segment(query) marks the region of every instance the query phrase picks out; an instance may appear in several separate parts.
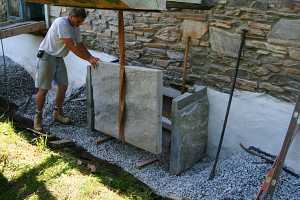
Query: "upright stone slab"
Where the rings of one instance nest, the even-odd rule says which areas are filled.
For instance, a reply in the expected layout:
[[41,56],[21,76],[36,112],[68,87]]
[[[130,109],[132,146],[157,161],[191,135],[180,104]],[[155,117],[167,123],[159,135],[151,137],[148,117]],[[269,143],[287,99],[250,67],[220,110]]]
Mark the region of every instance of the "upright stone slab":
[[[158,70],[140,67],[126,66],[126,104],[125,127],[125,141],[135,146],[150,152],[157,154],[161,153],[162,147],[162,125],[161,121],[162,105],[162,88],[163,86],[162,71]],[[95,129],[118,139],[118,128],[117,124],[119,103],[119,64],[105,63],[101,63],[99,67],[95,70],[92,70],[92,83],[94,107],[95,118],[94,125]]]
[[238,52],[240,44],[241,38],[238,34],[234,34],[219,28],[211,27],[209,31],[210,33],[210,39],[209,39],[211,46],[212,50],[218,53],[219,54],[227,56],[234,57],[234,58],[238,56]]
[[174,99],[172,103],[172,127],[171,146],[170,169],[170,173],[177,175],[187,169],[191,167],[202,158],[205,156],[208,136],[208,105],[207,88],[200,86],[195,86],[195,90],[191,93],[186,93]]
[[268,42],[281,45],[292,46],[300,47],[300,21],[299,19],[295,20],[287,19],[280,19],[274,26],[271,31],[268,35]]

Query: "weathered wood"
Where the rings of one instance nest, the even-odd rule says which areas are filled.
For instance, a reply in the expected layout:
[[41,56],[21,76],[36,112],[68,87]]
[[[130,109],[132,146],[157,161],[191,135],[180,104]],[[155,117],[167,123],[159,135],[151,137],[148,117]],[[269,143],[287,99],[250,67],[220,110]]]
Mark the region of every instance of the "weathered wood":
[[175,8],[186,9],[195,9],[204,10],[211,9],[214,5],[214,3],[210,3],[210,1],[199,1],[199,3],[193,3],[193,1],[188,1],[184,2],[180,1],[176,2],[176,0],[167,0],[166,4],[166,8],[169,9]]
[[48,141],[52,141],[58,139],[55,135],[47,133],[44,133],[30,128],[26,128],[26,130],[32,133],[37,136],[39,136],[46,137]]
[[75,145],[73,141],[65,139],[61,139],[63,140],[51,141],[50,140],[49,145],[53,148],[57,149],[62,148],[73,146]]
[[31,22],[27,22],[12,24],[5,26],[0,27],[0,36],[2,39],[18,35],[26,33],[39,32],[40,32],[46,29],[45,24],[45,22],[39,22],[29,21]]
[[144,160],[140,161],[136,164],[136,167],[140,169],[141,168],[145,167],[149,165],[159,161],[157,158],[153,158],[153,159]]
[[90,0],[86,1],[68,0],[25,0],[26,3],[33,3],[50,4],[58,6],[76,7],[91,8],[105,9],[122,10],[165,10],[166,5],[165,0],[133,0]]
[[119,42],[120,62],[120,69],[119,88],[119,105],[118,122],[118,126],[119,138],[124,144],[125,142],[125,135],[124,131],[125,127],[125,105],[126,85],[125,66],[125,37],[124,24],[124,20],[123,11],[119,11],[118,16],[119,24],[118,29],[119,27]]

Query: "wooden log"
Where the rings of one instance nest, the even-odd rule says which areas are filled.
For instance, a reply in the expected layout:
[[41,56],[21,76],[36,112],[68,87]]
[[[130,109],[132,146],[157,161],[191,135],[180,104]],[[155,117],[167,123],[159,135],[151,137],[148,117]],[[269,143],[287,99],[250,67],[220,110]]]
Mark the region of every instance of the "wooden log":
[[136,164],[136,167],[140,169],[141,168],[145,167],[156,162],[158,162],[158,159],[157,158],[153,158],[153,159],[144,160],[140,161]]
[[68,147],[74,146],[75,145],[73,141],[65,139],[61,139],[63,140],[50,141],[49,144],[50,147],[57,149]]
[[113,137],[108,136],[103,138],[102,138],[96,141],[96,144],[99,145],[104,143],[113,139]]
[[71,0],[25,0],[25,3],[35,3],[46,4],[50,4],[58,6],[77,7],[90,8],[109,9],[129,9],[129,8],[126,4],[121,1],[117,1],[99,0],[89,0],[85,1]]
[[25,0],[25,3],[35,3],[46,4],[50,4],[58,6],[74,7],[91,8],[98,9],[123,10],[147,11],[154,11],[165,10],[166,8],[166,3],[162,0],[161,1],[155,0],[140,0],[139,4],[134,2],[136,1],[128,0],[80,0],[82,1],[74,0]]
[[0,38],[2,38],[2,39],[18,35],[26,33],[39,32],[40,32],[46,29],[45,22],[37,22],[31,21],[33,22],[27,22],[12,24],[6,26],[0,27]]

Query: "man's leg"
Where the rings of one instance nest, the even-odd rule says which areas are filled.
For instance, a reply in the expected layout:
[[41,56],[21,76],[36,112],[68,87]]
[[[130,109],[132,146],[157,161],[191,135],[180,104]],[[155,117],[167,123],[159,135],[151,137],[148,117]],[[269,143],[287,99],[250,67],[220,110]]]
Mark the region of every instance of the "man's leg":
[[67,90],[67,86],[65,85],[58,85],[57,89],[56,100],[56,107],[61,108],[62,108],[63,103],[65,98],[65,95]]
[[42,119],[43,109],[45,102],[45,100],[48,90],[43,89],[39,89],[36,95],[36,112],[34,118],[34,129],[38,131],[42,131]]
[[58,85],[57,89],[55,109],[53,115],[53,116],[55,120],[64,124],[68,124],[71,123],[71,119],[70,118],[63,115],[62,107],[64,102],[65,96],[67,90],[67,86],[65,85]]

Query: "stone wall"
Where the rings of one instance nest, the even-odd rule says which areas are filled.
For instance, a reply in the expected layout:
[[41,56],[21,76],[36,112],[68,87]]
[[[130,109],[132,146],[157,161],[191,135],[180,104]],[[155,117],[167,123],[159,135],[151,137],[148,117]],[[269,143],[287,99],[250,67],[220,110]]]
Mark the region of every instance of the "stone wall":
[[[264,92],[289,101],[294,101],[300,87],[300,26],[299,1],[295,0],[271,0],[267,1],[233,0],[220,0],[212,10],[193,10],[175,9],[164,12],[125,12],[127,63],[136,64],[164,70],[165,84],[180,84],[182,77],[182,68],[184,53],[185,39],[192,31],[188,83],[200,82],[221,90],[228,90],[236,61],[237,52],[239,46],[241,29],[247,26],[249,30],[240,70],[238,84],[239,89],[257,92]],[[89,9],[90,13],[86,23],[83,27],[83,38],[90,48],[106,52],[118,56],[118,23],[116,11]],[[66,8],[52,7],[51,14],[56,17],[66,12]]]
[[0,0],[0,21],[4,20],[6,17],[6,0]]

